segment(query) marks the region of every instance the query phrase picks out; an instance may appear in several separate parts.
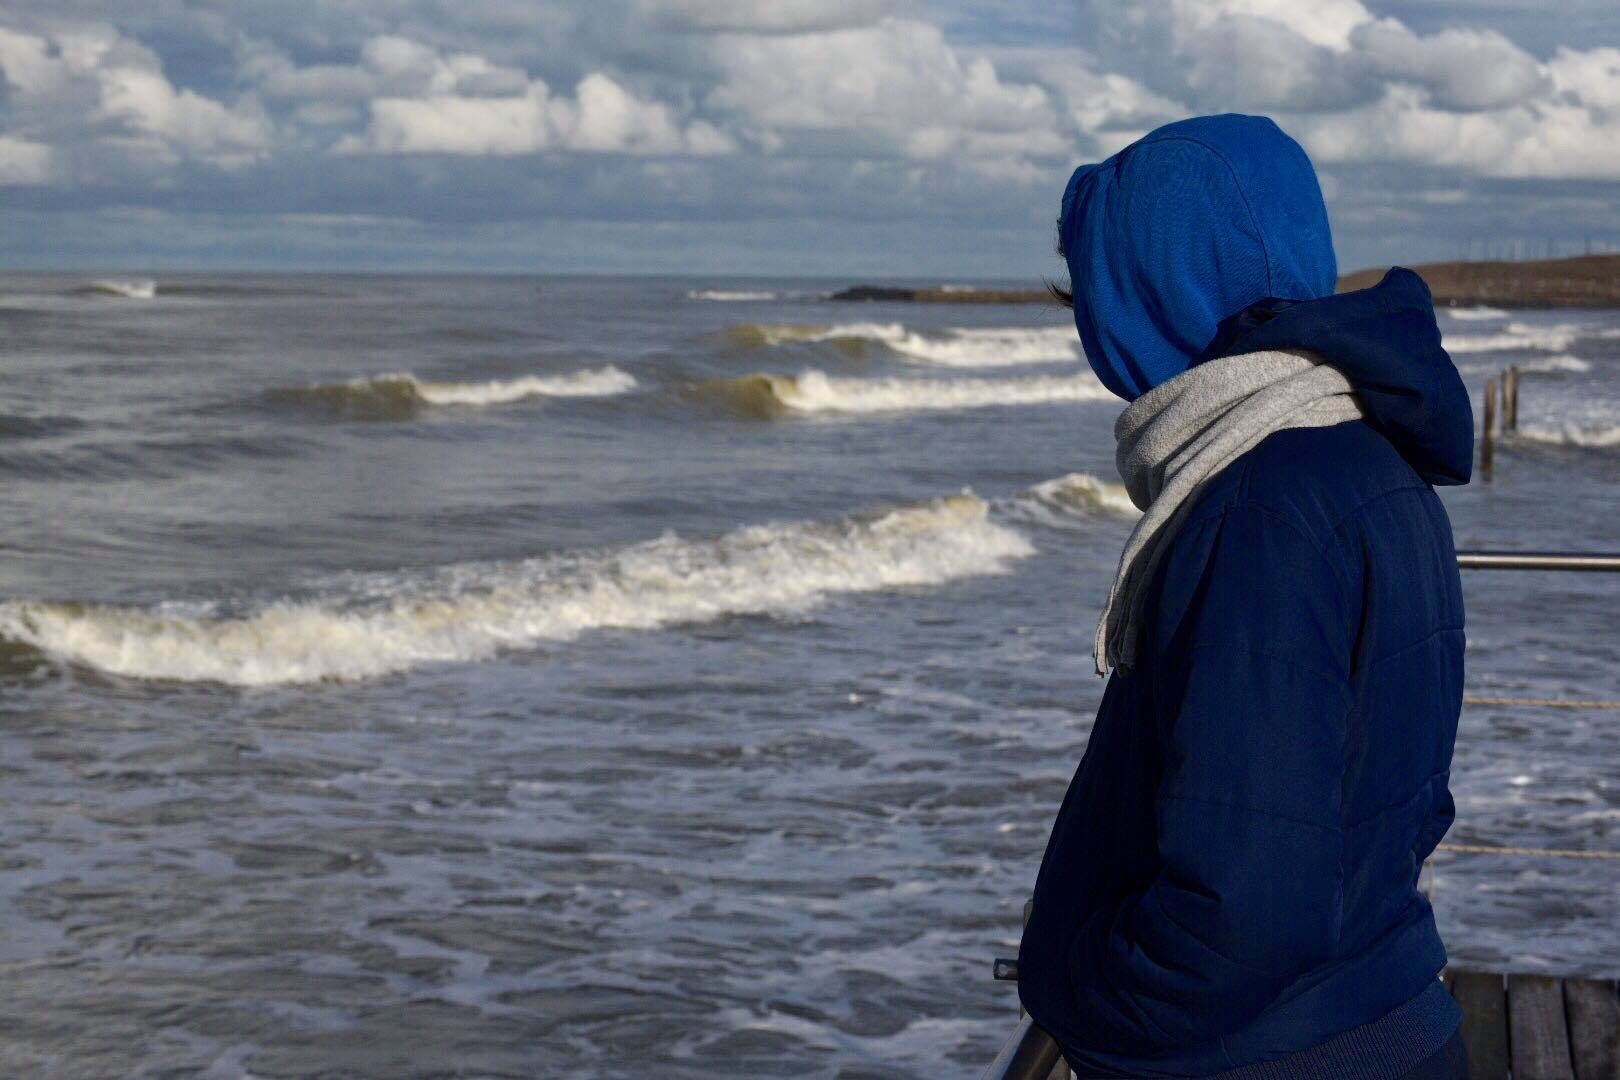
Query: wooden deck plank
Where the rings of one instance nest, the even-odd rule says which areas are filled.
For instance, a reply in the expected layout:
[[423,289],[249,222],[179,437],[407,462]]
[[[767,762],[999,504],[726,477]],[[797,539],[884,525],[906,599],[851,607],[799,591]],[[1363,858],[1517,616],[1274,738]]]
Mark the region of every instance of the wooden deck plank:
[[1620,1080],[1620,1000],[1615,982],[1606,980],[1569,979],[1562,984],[1570,1032],[1570,1041],[1576,1080]]
[[1501,974],[1451,969],[1445,971],[1445,983],[1463,1012],[1462,1029],[1469,1056],[1472,1080],[1508,1080],[1509,1072],[1506,1007],[1504,981]]
[[1509,1039],[1513,1080],[1574,1080],[1561,981],[1555,977],[1509,973],[1507,980]]

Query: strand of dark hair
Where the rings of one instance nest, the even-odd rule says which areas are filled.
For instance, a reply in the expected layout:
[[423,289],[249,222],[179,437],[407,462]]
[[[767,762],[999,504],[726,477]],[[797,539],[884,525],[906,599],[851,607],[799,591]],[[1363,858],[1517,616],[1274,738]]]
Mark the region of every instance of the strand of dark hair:
[[[1072,288],[1043,277],[1043,282],[1048,292],[1057,303],[1070,309],[1074,308],[1074,296]],[[1056,253],[1061,258],[1066,258],[1061,229],[1061,218],[1058,222],[1058,233],[1056,241]]]

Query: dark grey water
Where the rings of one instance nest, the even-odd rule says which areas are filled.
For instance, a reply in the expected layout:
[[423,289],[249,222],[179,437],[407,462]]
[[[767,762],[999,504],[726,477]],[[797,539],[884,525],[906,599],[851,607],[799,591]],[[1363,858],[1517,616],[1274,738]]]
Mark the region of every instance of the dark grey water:
[[[5,1074],[74,1077],[952,1075],[983,1064],[1017,1015],[1013,992],[989,981],[989,958],[1010,952],[1052,815],[1082,750],[1102,685],[1090,672],[1089,634],[1133,512],[1112,478],[1112,401],[1088,375],[1064,312],[1038,307],[833,306],[817,282],[413,277],[161,277],[149,296],[83,291],[94,276],[0,276],[5,384],[0,406],[0,898]],[[1474,389],[1508,362],[1524,364],[1523,433],[1500,448],[1496,482],[1445,492],[1460,546],[1616,549],[1620,534],[1620,312],[1474,312],[1442,317],[1448,343]],[[1461,842],[1620,849],[1620,714],[1485,706],[1465,709],[1455,777]],[[1455,962],[1620,975],[1615,861],[1437,855],[1435,903]],[[1596,575],[1468,575],[1470,694],[1620,699],[1620,582]]]

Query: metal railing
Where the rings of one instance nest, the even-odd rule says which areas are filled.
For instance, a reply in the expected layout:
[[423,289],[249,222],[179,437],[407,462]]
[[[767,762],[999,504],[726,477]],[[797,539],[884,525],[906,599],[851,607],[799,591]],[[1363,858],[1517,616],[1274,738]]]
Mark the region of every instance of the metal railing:
[[[1024,1016],[995,1059],[981,1074],[981,1080],[1047,1080],[1070,1076],[1057,1043],[1028,1016]],[[1511,552],[1469,550],[1456,552],[1461,569],[1577,571],[1620,572],[1620,554],[1565,552]],[[993,977],[1003,981],[1017,981],[1017,967],[1014,961],[996,959]]]
[[1032,1018],[1025,1016],[1021,1020],[1014,1034],[1005,1044],[996,1058],[981,1076],[985,1080],[1046,1080],[1062,1061],[1059,1047],[1049,1034],[1035,1024]]
[[1620,572],[1620,554],[1553,552],[1458,551],[1458,565],[1463,569],[1542,570]]

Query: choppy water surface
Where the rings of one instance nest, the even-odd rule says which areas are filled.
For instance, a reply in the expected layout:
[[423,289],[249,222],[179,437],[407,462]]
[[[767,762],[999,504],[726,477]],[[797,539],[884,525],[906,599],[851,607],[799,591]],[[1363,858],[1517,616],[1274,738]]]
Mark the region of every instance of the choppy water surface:
[[[1112,400],[1088,374],[1065,313],[1055,308],[828,304],[820,282],[509,278],[11,276],[0,279],[5,381],[0,406],[0,786],[7,812],[0,844],[5,1073],[53,1076],[949,1076],[982,1066],[1017,1015],[1013,991],[989,980],[989,958],[1010,953],[1050,822],[1082,750],[1103,684],[1090,673],[1089,634],[1134,511],[1112,480]],[[1466,310],[1442,316],[1447,343],[1474,390],[1511,361],[1524,368],[1520,434],[1499,447],[1496,481],[1444,492],[1460,547],[1620,548],[1620,313]],[[1620,849],[1620,713],[1468,706],[1457,753],[1458,842]],[[1454,962],[1620,975],[1615,862],[1439,854],[1435,900]],[[1490,696],[1620,698],[1620,582],[1602,576],[1469,574],[1469,693]]]

